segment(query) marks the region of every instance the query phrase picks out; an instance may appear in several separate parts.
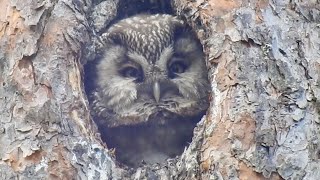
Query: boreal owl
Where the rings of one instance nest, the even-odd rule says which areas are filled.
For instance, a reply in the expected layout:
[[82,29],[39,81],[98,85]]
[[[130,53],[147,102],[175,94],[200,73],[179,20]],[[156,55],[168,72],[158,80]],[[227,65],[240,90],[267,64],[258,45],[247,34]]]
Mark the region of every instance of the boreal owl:
[[173,16],[156,14],[157,15],[139,15],[122,20],[110,26],[101,37],[103,45],[100,49],[100,57],[92,64],[93,77],[88,80],[92,85],[90,100],[92,114],[101,134],[102,138],[110,148],[115,148],[116,156],[120,162],[130,166],[137,166],[140,162],[153,163],[162,163],[167,158],[176,156],[183,152],[185,146],[191,141],[193,130],[196,124],[205,113],[209,104],[208,99],[209,85],[202,47],[198,39],[185,22]]

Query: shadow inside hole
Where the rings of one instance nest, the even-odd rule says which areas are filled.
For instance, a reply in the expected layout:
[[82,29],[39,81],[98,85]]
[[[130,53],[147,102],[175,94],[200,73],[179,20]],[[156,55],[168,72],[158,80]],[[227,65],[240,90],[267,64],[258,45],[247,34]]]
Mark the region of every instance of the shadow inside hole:
[[143,13],[144,14],[154,14],[158,13],[165,14],[173,14],[173,11],[171,5],[171,1],[165,0],[121,0],[119,6],[122,7],[117,10],[119,10],[118,15],[119,15],[119,19],[121,19],[134,15]]
[[137,167],[142,164],[165,164],[168,158],[174,158],[182,154],[184,150],[192,140],[193,134],[193,130],[200,119],[205,112],[201,115],[187,118],[176,116],[172,119],[164,120],[167,122],[159,123],[151,122],[128,126],[120,126],[112,128],[99,128],[103,139],[105,139],[108,146],[108,148],[115,148],[115,154],[118,161],[130,167]]

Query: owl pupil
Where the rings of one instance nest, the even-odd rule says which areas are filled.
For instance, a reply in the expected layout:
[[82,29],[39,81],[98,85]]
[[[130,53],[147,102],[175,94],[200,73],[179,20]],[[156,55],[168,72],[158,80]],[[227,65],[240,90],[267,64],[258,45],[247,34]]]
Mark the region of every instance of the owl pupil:
[[124,68],[120,73],[122,74],[122,76],[130,78],[134,78],[138,81],[142,81],[142,76],[140,72],[137,68],[131,67],[126,67],[128,68]]
[[169,68],[169,73],[170,71],[169,76],[172,78],[176,77],[175,76],[175,74],[184,73],[187,67],[184,63],[180,62],[174,62]]

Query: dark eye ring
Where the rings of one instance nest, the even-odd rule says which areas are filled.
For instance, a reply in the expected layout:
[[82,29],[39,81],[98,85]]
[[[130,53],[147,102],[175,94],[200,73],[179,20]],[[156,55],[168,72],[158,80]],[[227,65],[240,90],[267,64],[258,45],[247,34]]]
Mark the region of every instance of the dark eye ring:
[[129,66],[130,67],[126,67],[121,70],[120,71],[120,72],[123,77],[134,78],[139,81],[143,80],[142,79],[142,74],[139,69],[135,67]]
[[173,62],[169,67],[169,71],[172,73],[177,73],[175,74],[184,73],[187,68],[187,65],[180,61],[176,61],[178,62]]

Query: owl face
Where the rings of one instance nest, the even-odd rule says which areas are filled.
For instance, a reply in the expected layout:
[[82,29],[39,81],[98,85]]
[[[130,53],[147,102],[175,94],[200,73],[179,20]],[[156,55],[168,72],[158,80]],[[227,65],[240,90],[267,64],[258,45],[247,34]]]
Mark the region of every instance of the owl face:
[[122,125],[135,124],[160,119],[169,119],[175,117],[195,116],[205,111],[208,106],[208,101],[207,97],[209,89],[209,83],[207,77],[207,72],[201,45],[190,30],[188,31],[184,23],[173,16],[167,15],[142,16],[144,15],[123,20],[114,25],[103,35],[105,44],[102,57],[98,62],[97,67],[96,77],[97,91],[100,100],[99,109],[105,109],[99,113],[109,118],[106,119],[108,126],[112,127]]

